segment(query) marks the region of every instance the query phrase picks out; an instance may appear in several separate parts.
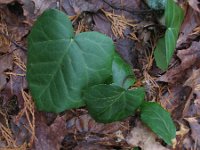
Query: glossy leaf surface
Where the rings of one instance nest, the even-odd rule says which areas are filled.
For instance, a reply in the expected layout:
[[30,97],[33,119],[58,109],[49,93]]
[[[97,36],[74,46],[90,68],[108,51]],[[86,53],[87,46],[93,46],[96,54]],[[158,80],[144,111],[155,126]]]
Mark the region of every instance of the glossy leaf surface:
[[168,144],[170,145],[172,144],[172,140],[175,138],[176,134],[176,129],[174,124],[170,116],[169,112],[168,112],[164,109],[157,103],[153,102],[145,102],[141,107],[141,120],[154,132]]
[[156,62],[157,66],[163,70],[167,70],[169,64],[174,52],[176,46],[176,42],[178,38],[179,31],[184,17],[184,13],[182,9],[172,0],[167,0],[166,6],[165,9],[165,22],[167,29],[164,37],[158,40],[158,42],[155,50],[154,55]]
[[126,89],[127,89],[132,85],[133,85],[135,81],[136,81],[135,76],[131,67],[128,63],[127,63],[116,53],[113,60],[112,66],[113,82],[114,84],[122,87]]
[[75,36],[74,33],[71,22],[65,14],[55,9],[51,9],[46,11],[39,17],[34,25],[28,38],[28,62],[27,77],[30,90],[33,97],[36,103],[37,109],[50,112],[61,112],[67,109],[77,108],[86,104],[83,102],[81,95],[83,89],[93,85],[100,84],[112,75],[112,63],[114,52],[114,44],[110,38],[97,32],[85,32]]
[[141,88],[130,90],[125,90],[125,89],[115,85],[96,85],[86,90],[84,95],[84,99],[86,102],[86,104],[90,114],[95,120],[99,122],[108,123],[122,120],[131,115],[134,114],[135,110],[143,103],[145,93],[143,88]]

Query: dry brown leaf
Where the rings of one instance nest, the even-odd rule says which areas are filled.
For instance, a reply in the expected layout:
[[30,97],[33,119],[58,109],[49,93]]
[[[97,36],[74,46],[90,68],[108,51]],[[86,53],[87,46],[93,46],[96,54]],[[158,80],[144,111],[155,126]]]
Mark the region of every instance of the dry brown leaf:
[[[23,67],[25,66],[24,62],[26,62],[26,57],[25,53],[22,52],[24,51],[18,50],[20,51],[16,50],[13,54],[14,58],[12,64],[13,62],[13,65],[12,70],[6,70],[5,75],[6,73],[9,78],[9,80],[4,89],[0,92],[0,96],[2,99],[4,103],[5,103],[9,102],[12,97],[15,96],[17,100],[19,108],[23,108],[24,104],[24,101],[21,93],[21,89],[27,89],[27,82],[25,76],[26,73],[25,72]],[[18,57],[14,57],[17,55],[18,55]],[[12,55],[11,56],[12,58]]]
[[61,117],[57,117],[51,125],[49,126],[46,124],[45,119],[43,115],[40,114],[42,113],[37,113],[36,116],[36,133],[36,137],[34,145],[33,150],[56,150],[60,149],[61,145],[61,143],[66,133],[67,133],[66,128],[66,115],[65,115]]
[[172,85],[168,86],[168,90],[166,92],[162,93],[160,97],[159,96],[159,100],[162,106],[172,113],[173,118],[179,120],[182,115],[182,110],[184,109],[185,101],[186,101],[189,94],[190,94],[191,90],[189,87],[184,87],[180,84],[178,85]]
[[198,42],[194,41],[191,46],[187,49],[181,50],[178,51],[177,55],[180,59],[181,60],[181,64],[176,67],[173,68],[168,71],[162,76],[157,80],[161,81],[166,82],[173,84],[180,82],[182,83],[183,82],[189,77],[192,75],[190,75],[193,68],[199,68],[200,66],[200,53],[199,49],[200,45],[200,42]]
[[98,0],[80,0],[82,1],[78,0],[68,0],[70,5],[74,10],[75,13],[78,14],[79,14],[85,11],[92,12],[96,12],[103,7],[103,2]]
[[77,133],[78,132],[90,132],[95,133],[108,134],[113,133],[120,130],[126,130],[127,123],[121,123],[119,122],[107,124],[99,123],[95,122],[95,120],[91,118],[88,114],[84,114],[86,115],[80,115],[82,116],[72,118],[71,120],[67,121],[67,126],[69,134],[70,133],[74,133],[75,129]]
[[178,49],[182,49],[182,47],[188,47],[194,38],[198,36],[197,34],[196,36],[192,33],[195,31],[193,31],[196,27],[200,25],[200,14],[192,9],[193,8],[189,7],[188,8],[186,12],[186,16],[185,14],[184,20],[181,27],[179,37],[177,41],[177,47]]
[[109,146],[127,146],[126,141],[125,143],[125,138],[129,129],[129,125],[127,121],[123,122],[117,122],[108,124],[98,123],[87,114],[85,114],[78,117],[74,117],[66,122],[67,130],[67,134],[66,139],[62,142],[66,144],[64,144],[66,149],[73,149],[77,145],[77,147],[83,147],[82,143],[85,143],[84,149],[88,149],[92,146]]
[[22,8],[23,6],[23,14],[26,18],[27,19],[23,22],[25,23],[31,26],[32,26],[32,25],[38,16],[42,14],[43,12],[44,11],[49,8],[55,8],[57,5],[57,0],[20,0],[23,5]]
[[16,0],[0,0],[0,4],[8,4]]
[[195,10],[199,12],[200,12],[200,1],[198,0],[188,0],[190,6]]
[[200,69],[196,70],[193,70],[191,76],[185,81],[184,86],[188,86],[192,88],[192,90],[190,96],[189,96],[183,112],[183,116],[195,116],[200,115],[200,86]]
[[200,118],[196,118],[192,117],[193,118],[185,118],[185,121],[186,119],[189,123],[192,133],[191,135],[194,141],[194,142],[198,144],[198,148],[200,148],[200,125],[198,120],[196,120]]
[[56,3],[56,0],[31,0],[34,4],[35,8],[34,13],[38,15],[42,14],[41,13],[52,5],[54,4],[52,3]]
[[139,147],[144,150],[168,150],[170,149],[166,148],[160,144],[160,143],[156,141],[157,136],[145,126],[141,123],[139,122],[136,127],[134,127],[131,131],[131,133],[127,136],[126,140],[128,144],[135,147]]
[[82,143],[76,146],[73,150],[107,150],[109,149],[104,146],[97,145],[93,144],[89,144],[85,142]]
[[194,92],[198,92],[200,89],[200,69],[196,70],[193,70],[193,71],[190,77],[185,81],[184,86],[188,86],[192,88]]
[[[23,16],[23,12],[22,5],[16,1],[9,5],[11,7],[9,7],[6,5],[1,7],[0,12],[0,20],[2,25],[2,23],[6,26],[7,30],[6,31],[1,29],[1,31],[9,42],[11,43],[11,41],[14,43],[18,43],[19,45],[23,45],[20,43],[19,44],[24,37],[25,36],[28,34],[29,27],[24,24],[25,17]],[[6,51],[12,51],[12,50],[17,47],[15,45],[14,47],[12,43],[11,46],[7,47],[10,48]],[[14,7],[15,9],[12,8]]]
[[[34,111],[34,104],[29,94],[24,91],[22,91],[22,94],[25,102],[24,103],[24,107],[16,117],[13,113],[12,116],[12,118],[10,118],[11,114],[10,114],[7,109],[9,108],[4,107],[5,111],[6,109],[6,114],[9,114],[9,117],[8,115],[4,115],[5,123],[3,124],[0,123],[1,128],[0,129],[0,134],[1,136],[0,143],[3,142],[7,143],[4,146],[0,144],[0,149],[3,148],[4,148],[7,150],[11,149],[13,150],[17,149],[24,150],[28,148],[26,147],[31,147],[33,141],[35,137],[34,136],[35,132],[34,130],[35,126]],[[0,112],[2,115],[3,113]],[[4,139],[3,141],[1,140]]]
[[187,113],[187,116],[200,116],[200,98],[196,98],[198,99],[195,99],[193,103],[191,104]]
[[12,70],[13,63],[12,60],[12,56],[10,54],[6,54],[2,56],[0,56],[0,91],[4,88],[7,82],[8,75],[7,77],[4,72],[8,70]]

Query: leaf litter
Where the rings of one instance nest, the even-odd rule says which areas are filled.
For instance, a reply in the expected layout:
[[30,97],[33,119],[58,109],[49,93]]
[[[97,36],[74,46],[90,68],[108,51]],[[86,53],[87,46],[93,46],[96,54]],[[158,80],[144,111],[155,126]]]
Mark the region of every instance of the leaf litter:
[[177,143],[174,144],[175,148],[199,149],[200,145],[198,132],[200,131],[199,120],[200,109],[199,94],[199,46],[199,35],[200,31],[199,12],[199,1],[195,0],[189,0],[185,7],[186,13],[177,44],[177,49],[170,67],[167,72],[162,72],[155,67],[152,55],[156,39],[154,32],[160,29],[150,27],[155,25],[155,18],[148,14],[138,13],[134,13],[139,11],[148,9],[142,1],[118,0],[88,0],[78,1],[68,0],[64,1],[54,0],[49,1],[27,0],[0,0],[0,33],[0,53],[0,127],[0,148],[3,149],[99,149],[111,149],[115,148],[128,149],[135,147],[139,147],[145,149],[153,148],[158,149],[172,149],[163,145],[161,141],[150,131],[140,123],[137,122],[137,115],[133,116],[122,122],[118,122],[106,125],[97,123],[88,115],[86,109],[79,109],[66,112],[58,116],[50,113],[42,113],[37,111],[29,94],[25,78],[26,70],[26,51],[22,48],[26,47],[26,38],[36,18],[47,8],[57,8],[70,15],[77,34],[81,32],[93,30],[101,32],[110,36],[115,42],[118,51],[123,58],[133,66],[138,82],[134,86],[143,85],[147,88],[147,100],[159,102],[165,108],[170,111],[177,125]]

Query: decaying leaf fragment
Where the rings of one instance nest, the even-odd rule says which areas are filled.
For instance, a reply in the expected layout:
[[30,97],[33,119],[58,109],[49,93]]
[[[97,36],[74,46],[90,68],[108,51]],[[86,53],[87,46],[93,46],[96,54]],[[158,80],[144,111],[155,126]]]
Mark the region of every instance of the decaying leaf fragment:
[[191,71],[192,68],[199,68],[200,66],[200,53],[199,49],[200,45],[200,42],[193,42],[191,46],[189,48],[181,50],[178,51],[177,55],[181,61],[181,64],[176,67],[173,68],[168,71],[162,76],[157,80],[161,81],[171,83],[171,84],[179,82],[183,82],[185,78],[191,76],[186,74]]
[[199,12],[200,12],[200,1],[198,0],[188,0],[190,6],[195,10]]
[[0,4],[8,4],[16,0],[0,0]]
[[183,112],[183,116],[196,116],[200,115],[200,75],[199,77],[200,73],[200,69],[196,69],[198,70],[193,70],[190,77],[188,78],[184,84],[184,86],[187,86],[191,87],[192,90],[189,97],[188,98]]
[[166,148],[160,144],[160,143],[156,141],[156,135],[152,132],[140,122],[138,122],[136,127],[133,128],[130,133],[127,137],[126,140],[128,144],[133,146],[135,147],[139,147],[145,150],[168,150],[170,149]]
[[1,56],[0,59],[0,91],[2,90],[7,82],[7,77],[4,72],[4,71],[9,70],[13,69],[12,68],[12,56],[10,55],[6,55],[8,54]]
[[200,144],[200,125],[198,119],[197,121],[198,118],[191,117],[193,118],[188,118],[186,119],[189,123],[192,133],[191,135],[194,141],[198,146],[199,148]]
[[65,123],[66,115],[59,117],[57,117],[53,123],[49,126],[45,123],[45,117],[38,113],[36,115],[36,139],[34,145],[34,150],[44,150],[46,149],[51,150],[60,149],[62,140],[63,140],[64,136],[66,133],[67,132],[65,128]]

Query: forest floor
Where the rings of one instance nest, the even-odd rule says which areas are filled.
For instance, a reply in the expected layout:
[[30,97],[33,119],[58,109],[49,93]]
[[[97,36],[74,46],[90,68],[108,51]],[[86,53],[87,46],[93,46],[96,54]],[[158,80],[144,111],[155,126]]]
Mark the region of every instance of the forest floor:
[[[178,4],[184,9],[185,17],[181,27],[175,53],[167,71],[162,71],[156,67],[153,55],[157,39],[163,35],[163,29],[158,26],[159,22],[155,12],[151,11],[142,0],[0,0],[0,149],[11,150],[20,149],[51,150],[64,149],[68,150],[72,149],[77,150],[132,149],[137,147],[146,150],[188,149],[195,150],[200,149],[200,52],[200,2],[197,0],[189,0],[186,2],[179,0]],[[131,116],[124,121],[107,124],[96,123],[90,116],[85,108],[77,109],[66,111],[58,115],[51,113],[39,112],[35,107],[28,88],[26,78],[27,44],[27,38],[34,23],[39,15],[48,8],[56,8],[66,13],[70,18],[77,34],[86,31],[97,31],[105,34],[112,38],[115,43],[116,49],[121,56],[132,66],[137,79],[135,86],[144,86],[146,90],[146,100],[160,103],[164,108],[170,112],[177,129],[176,136],[176,142],[172,146],[168,146],[160,139],[140,122],[137,114]]]

